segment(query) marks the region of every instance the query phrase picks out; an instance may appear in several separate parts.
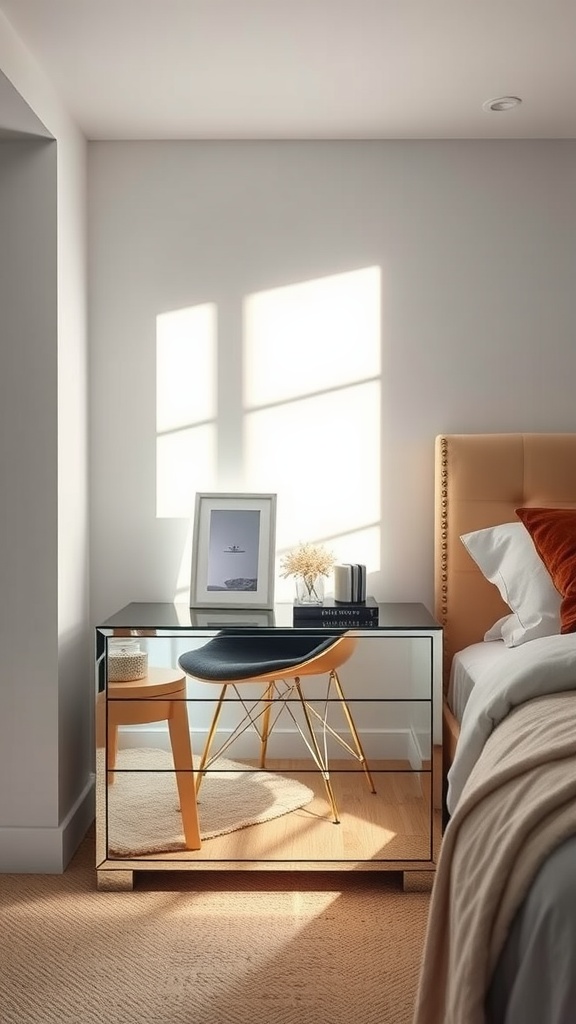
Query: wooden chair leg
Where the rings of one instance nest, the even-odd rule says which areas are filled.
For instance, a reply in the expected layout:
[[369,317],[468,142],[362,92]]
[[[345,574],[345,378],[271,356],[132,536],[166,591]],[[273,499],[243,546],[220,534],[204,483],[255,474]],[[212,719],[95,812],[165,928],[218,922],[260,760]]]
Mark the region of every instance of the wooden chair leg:
[[182,699],[176,699],[171,702],[172,706],[168,723],[178,789],[183,827],[187,849],[195,850],[200,849],[201,845],[196,796],[195,781],[186,701]]
[[104,691],[101,691],[97,694],[95,712],[95,736],[96,748],[104,750],[106,747],[106,696]]
[[111,710],[109,710],[108,729],[107,762],[107,778],[108,784],[114,783],[115,774],[114,770],[116,766],[118,747],[118,724],[111,719]]
[[266,760],[267,746],[269,734],[269,726],[271,710],[271,702],[273,698],[274,690],[274,682],[270,682],[267,688],[263,699],[266,701],[265,709],[263,715],[260,751],[260,761],[259,765],[260,769],[265,769],[266,765]]

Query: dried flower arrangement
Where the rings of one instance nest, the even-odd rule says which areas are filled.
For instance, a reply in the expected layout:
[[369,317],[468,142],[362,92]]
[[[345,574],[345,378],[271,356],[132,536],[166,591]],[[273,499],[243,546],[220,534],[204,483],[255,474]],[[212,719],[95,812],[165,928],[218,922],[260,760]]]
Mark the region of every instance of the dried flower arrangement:
[[334,555],[321,544],[313,544],[308,542],[302,544],[284,556],[281,562],[281,576],[285,578],[292,576],[302,579],[310,596],[314,596],[318,577],[323,576],[328,576],[335,562]]

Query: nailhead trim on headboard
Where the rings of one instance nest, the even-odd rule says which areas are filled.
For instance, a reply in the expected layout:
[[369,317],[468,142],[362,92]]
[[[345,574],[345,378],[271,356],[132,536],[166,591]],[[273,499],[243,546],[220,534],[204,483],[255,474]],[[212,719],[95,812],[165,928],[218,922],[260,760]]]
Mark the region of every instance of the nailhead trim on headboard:
[[441,452],[441,562],[441,590],[442,594],[440,610],[442,627],[446,625],[447,609],[448,580],[447,565],[448,557],[447,552],[448,548],[447,539],[447,512],[448,502],[447,491],[448,471],[447,442],[445,438],[441,438],[440,444]]
[[[440,604],[437,614],[443,629],[443,644],[444,664],[447,665],[448,643],[447,631],[448,609],[448,476],[448,444],[445,437],[440,437],[440,444],[440,569],[441,591]],[[447,686],[446,678],[443,685]]]

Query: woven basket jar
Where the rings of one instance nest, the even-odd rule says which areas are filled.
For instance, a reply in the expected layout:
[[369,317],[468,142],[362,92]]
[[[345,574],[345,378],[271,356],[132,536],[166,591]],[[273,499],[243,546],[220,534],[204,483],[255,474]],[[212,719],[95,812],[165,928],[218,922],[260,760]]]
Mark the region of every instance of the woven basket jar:
[[110,640],[108,648],[108,682],[137,680],[146,677],[148,672],[148,656],[146,652],[141,651],[139,641],[127,639],[120,640]]

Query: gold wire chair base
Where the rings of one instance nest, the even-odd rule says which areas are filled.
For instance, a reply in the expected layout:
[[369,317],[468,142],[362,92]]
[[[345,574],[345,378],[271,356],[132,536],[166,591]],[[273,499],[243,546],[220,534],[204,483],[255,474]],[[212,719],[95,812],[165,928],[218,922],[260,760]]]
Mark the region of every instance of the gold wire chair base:
[[[265,770],[268,739],[281,714],[285,712],[291,717],[322,777],[335,824],[340,824],[340,819],[330,777],[327,749],[327,734],[331,735],[346,751],[360,763],[372,794],[376,791],[360,738],[336,671],[330,670],[323,715],[306,699],[302,690],[300,676],[295,676],[293,680],[268,681],[264,695],[250,702],[243,697],[237,683],[225,682],[221,688],[196,776],[196,789],[197,795],[204,776],[212,764],[250,727],[254,728],[260,739],[259,768]],[[244,709],[244,716],[215,753],[210,755],[219,720],[229,687],[232,687]],[[342,709],[351,735],[353,747],[327,722],[332,686],[336,689],[337,702]],[[296,700],[302,710],[305,728],[298,721],[291,705]],[[314,728],[314,720],[321,722],[323,739],[322,749]]]

